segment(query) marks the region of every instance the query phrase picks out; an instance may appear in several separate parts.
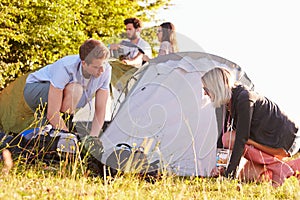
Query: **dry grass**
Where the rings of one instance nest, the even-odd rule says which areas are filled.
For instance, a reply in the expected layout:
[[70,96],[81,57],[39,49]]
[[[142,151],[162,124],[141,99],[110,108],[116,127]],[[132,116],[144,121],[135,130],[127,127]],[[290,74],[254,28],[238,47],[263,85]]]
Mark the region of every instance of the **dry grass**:
[[[11,169],[3,171],[0,177],[0,199],[115,199],[119,200],[124,199],[143,199],[147,200],[162,199],[249,199],[299,199],[300,195],[300,187],[297,179],[293,177],[289,179],[280,187],[276,188],[272,187],[270,183],[240,183],[236,180],[230,180],[222,178],[211,179],[209,178],[184,178],[164,176],[153,184],[132,175],[127,175],[119,176],[114,179],[107,177],[102,178],[88,176],[87,170],[83,173],[81,169],[74,172],[74,166],[66,167],[64,161],[59,165],[55,166],[48,166],[42,163],[38,163],[34,165],[27,165],[17,161]],[[2,162],[0,168],[7,168],[6,164]],[[75,165],[70,163],[67,165]]]

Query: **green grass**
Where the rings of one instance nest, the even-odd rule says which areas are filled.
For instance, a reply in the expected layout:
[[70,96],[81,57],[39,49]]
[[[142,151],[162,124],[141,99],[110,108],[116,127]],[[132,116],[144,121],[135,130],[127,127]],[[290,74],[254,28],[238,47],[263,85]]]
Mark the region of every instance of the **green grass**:
[[[282,186],[276,188],[272,187],[270,183],[240,183],[236,180],[230,180],[223,178],[184,178],[168,176],[164,176],[153,184],[132,175],[117,176],[114,180],[109,177],[102,178],[90,176],[87,170],[83,170],[78,167],[74,172],[74,163],[67,164],[63,162],[59,165],[48,166],[42,163],[27,165],[22,162],[15,162],[13,167],[8,174],[0,173],[0,199],[108,199],[112,200],[131,199],[147,199],[151,200],[158,199],[223,199],[300,199],[300,189],[298,180],[294,177],[289,178]],[[3,169],[3,163],[1,163],[0,168]],[[80,165],[76,164],[76,167]]]

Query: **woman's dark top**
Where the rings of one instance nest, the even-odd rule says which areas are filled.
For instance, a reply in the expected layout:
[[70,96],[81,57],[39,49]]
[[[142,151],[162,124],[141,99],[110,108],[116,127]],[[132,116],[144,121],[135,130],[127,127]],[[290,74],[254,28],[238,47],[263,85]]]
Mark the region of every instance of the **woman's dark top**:
[[275,148],[282,148],[288,151],[294,141],[298,128],[293,121],[288,118],[280,109],[276,104],[265,97],[260,95],[254,91],[246,89],[244,86],[240,85],[232,89],[231,107],[230,112],[234,122],[234,126],[236,127],[236,137],[231,157],[230,162],[224,175],[228,176],[235,175],[238,166],[243,153],[245,144],[249,138],[261,144]]

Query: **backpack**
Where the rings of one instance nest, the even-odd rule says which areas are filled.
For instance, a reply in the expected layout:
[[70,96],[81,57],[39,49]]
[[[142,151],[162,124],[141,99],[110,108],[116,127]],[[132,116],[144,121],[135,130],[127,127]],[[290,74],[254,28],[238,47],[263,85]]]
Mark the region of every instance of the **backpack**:
[[144,152],[143,148],[139,147],[138,148],[134,148],[129,145],[126,143],[119,143],[121,144],[117,144],[115,150],[107,157],[106,164],[108,167],[108,174],[112,176],[115,176],[118,172],[121,173],[133,173],[145,178],[147,180],[153,180],[153,178],[157,179],[160,176],[158,164],[160,162],[157,160],[151,163],[148,162],[147,156]]
[[68,156],[75,156],[79,149],[78,144],[79,139],[77,135],[67,132],[59,130],[53,129],[51,125],[48,125],[43,128],[35,128],[27,130],[18,135],[14,137],[6,135],[2,136],[2,148],[6,148],[10,150],[13,155],[21,155],[25,158],[27,162],[30,162],[38,159],[39,160],[50,163],[57,163]]

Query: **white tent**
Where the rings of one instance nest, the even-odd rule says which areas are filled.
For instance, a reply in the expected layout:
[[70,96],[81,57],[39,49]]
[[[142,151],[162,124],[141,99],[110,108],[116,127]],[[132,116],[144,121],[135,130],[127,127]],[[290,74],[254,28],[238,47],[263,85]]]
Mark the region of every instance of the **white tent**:
[[118,108],[117,112],[113,114],[111,123],[100,138],[104,146],[104,153],[101,160],[104,164],[111,165],[107,161],[108,156],[116,150],[116,145],[120,143],[126,143],[131,146],[142,147],[150,162],[159,160],[159,167],[170,172],[180,176],[209,176],[211,170],[216,164],[216,150],[217,140],[222,120],[222,112],[216,111],[212,106],[208,97],[204,95],[202,88],[201,77],[205,72],[214,67],[218,66],[225,67],[235,74],[236,79],[252,87],[254,87],[242,69],[234,63],[218,56],[200,52],[180,52],[182,53],[171,54],[153,59],[136,72],[128,82],[127,88],[128,92],[125,98]]

